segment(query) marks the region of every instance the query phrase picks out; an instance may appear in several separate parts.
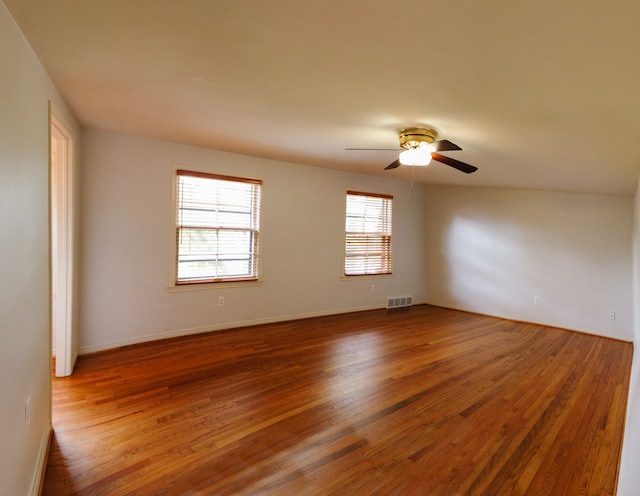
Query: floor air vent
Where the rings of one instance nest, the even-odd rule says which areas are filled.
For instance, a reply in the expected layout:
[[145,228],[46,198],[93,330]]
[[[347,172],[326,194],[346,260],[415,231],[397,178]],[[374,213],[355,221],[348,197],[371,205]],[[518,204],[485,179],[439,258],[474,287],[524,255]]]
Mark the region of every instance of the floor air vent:
[[404,296],[400,297],[387,297],[387,303],[386,308],[389,309],[408,307],[412,305],[412,296]]

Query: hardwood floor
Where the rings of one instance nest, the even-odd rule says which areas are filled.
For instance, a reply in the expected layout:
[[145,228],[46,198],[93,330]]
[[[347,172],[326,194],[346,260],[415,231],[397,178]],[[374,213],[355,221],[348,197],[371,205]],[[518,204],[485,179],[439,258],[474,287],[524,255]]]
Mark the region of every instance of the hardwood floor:
[[408,311],[378,310],[198,335],[133,346],[80,358],[74,376],[53,380],[53,416],[55,432],[44,485],[44,495],[515,495],[615,495],[632,352],[631,343],[427,306],[414,306]]

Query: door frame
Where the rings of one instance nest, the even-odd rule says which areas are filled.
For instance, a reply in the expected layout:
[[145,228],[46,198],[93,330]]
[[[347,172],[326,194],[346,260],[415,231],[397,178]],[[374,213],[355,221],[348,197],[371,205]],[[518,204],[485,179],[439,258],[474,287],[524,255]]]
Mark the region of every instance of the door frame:
[[61,377],[71,375],[77,354],[75,348],[73,312],[74,276],[74,204],[73,200],[74,170],[74,141],[71,131],[57,115],[54,108],[50,105],[50,195],[51,253],[50,257],[51,269],[51,309],[52,355],[55,351],[55,376]]

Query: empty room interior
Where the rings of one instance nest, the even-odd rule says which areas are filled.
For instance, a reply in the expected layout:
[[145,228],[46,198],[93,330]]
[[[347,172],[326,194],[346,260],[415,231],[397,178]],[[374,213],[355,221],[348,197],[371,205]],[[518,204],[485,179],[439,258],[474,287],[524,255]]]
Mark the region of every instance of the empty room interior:
[[633,348],[640,340],[640,3],[624,0],[616,3],[524,2],[316,1],[295,2],[4,0],[0,3],[0,156],[1,312],[0,495],[289,495],[640,495],[640,364]]

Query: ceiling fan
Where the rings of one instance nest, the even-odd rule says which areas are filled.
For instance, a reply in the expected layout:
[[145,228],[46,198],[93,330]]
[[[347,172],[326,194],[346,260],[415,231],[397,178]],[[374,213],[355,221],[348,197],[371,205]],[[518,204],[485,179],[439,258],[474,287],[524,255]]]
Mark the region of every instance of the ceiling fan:
[[[401,165],[422,166],[428,165],[432,159],[447,165],[468,174],[476,171],[477,167],[443,155],[437,152],[462,150],[459,146],[447,140],[442,140],[436,141],[437,133],[434,129],[429,128],[411,127],[399,131],[400,152],[399,158],[387,166],[385,170],[395,169]],[[395,149],[346,148],[346,150],[399,150]]]

